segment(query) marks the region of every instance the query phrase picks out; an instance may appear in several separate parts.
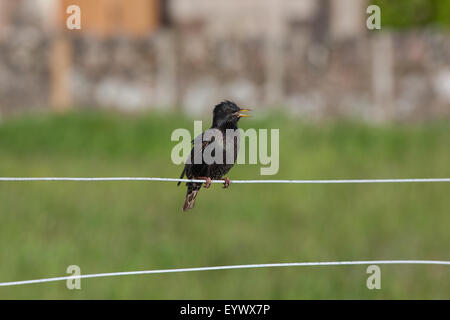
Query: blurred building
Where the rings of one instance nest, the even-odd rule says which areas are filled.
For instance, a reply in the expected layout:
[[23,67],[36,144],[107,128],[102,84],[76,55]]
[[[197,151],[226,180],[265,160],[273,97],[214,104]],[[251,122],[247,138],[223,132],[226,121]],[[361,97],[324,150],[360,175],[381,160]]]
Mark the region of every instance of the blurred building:
[[[283,108],[301,116],[315,118],[338,117],[353,117],[371,119],[419,119],[449,115],[450,95],[450,65],[449,34],[441,31],[420,30],[399,32],[366,30],[367,0],[95,0],[0,0],[0,113],[7,113],[33,108],[115,108],[129,111],[165,107],[181,108],[193,112],[204,112],[221,99],[233,99],[244,105],[260,108],[267,107]],[[81,30],[66,29],[67,7],[73,3],[81,7]]]

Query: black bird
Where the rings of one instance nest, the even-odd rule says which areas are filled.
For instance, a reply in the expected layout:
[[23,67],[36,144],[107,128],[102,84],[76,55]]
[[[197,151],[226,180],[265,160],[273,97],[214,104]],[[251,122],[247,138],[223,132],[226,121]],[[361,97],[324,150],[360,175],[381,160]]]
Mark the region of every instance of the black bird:
[[[239,108],[234,102],[226,100],[215,106],[213,113],[213,119],[211,128],[207,130],[193,140],[194,146],[182,173],[180,177],[181,180],[185,174],[188,179],[195,179],[206,180],[205,188],[209,188],[211,184],[211,180],[225,180],[224,188],[228,188],[230,183],[229,178],[223,178],[233,166],[236,161],[239,148],[239,141],[240,139],[238,127],[238,122],[241,117],[249,117],[249,115],[240,113],[251,110]],[[196,197],[203,183],[187,182],[187,192],[182,210],[185,211],[194,207]],[[211,148],[218,147],[213,150],[221,150],[221,154],[216,157],[214,152],[211,153],[215,160],[221,158],[221,161],[205,161],[204,152],[207,146]],[[222,133],[223,141],[215,141],[215,136],[211,133],[217,129]],[[226,161],[227,148],[233,148],[233,153],[234,159]],[[200,157],[196,156],[196,152],[202,152]],[[200,159],[199,163],[194,162],[195,159]],[[198,144],[197,149],[194,144]]]

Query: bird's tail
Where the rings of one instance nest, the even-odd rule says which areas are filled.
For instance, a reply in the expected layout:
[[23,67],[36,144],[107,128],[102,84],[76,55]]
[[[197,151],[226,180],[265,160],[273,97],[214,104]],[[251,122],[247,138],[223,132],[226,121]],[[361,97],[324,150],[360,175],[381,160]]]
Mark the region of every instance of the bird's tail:
[[[181,174],[180,179],[184,179],[183,178],[185,174],[186,168],[184,168]],[[181,183],[181,182],[180,180],[177,184],[178,187]]]
[[188,183],[188,187],[185,199],[184,204],[182,208],[183,212],[193,208],[195,204],[195,200],[199,191],[201,187],[201,184],[192,183]]

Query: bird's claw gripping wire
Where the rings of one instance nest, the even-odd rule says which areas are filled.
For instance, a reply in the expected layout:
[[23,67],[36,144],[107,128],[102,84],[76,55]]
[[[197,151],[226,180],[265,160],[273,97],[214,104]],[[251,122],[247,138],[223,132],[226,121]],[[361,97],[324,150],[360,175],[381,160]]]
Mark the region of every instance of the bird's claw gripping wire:
[[206,180],[204,187],[207,189],[211,186],[212,180],[211,178],[207,177],[198,177],[199,180]]
[[230,186],[230,182],[231,182],[229,178],[225,177],[224,179],[223,177],[224,182],[224,186],[223,188],[225,189],[229,187]]
[[[212,179],[209,177],[198,177],[199,180],[206,180],[205,183],[204,187],[207,189],[210,188],[210,187],[212,183]],[[224,183],[224,187],[222,188],[228,188],[230,186],[230,182],[231,182],[229,178],[225,177],[224,179],[223,177]]]

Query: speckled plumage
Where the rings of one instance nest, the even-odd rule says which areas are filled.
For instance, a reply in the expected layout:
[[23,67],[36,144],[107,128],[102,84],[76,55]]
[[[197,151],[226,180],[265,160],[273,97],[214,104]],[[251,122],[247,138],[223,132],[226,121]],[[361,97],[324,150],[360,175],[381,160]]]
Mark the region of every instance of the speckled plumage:
[[[209,178],[213,180],[221,180],[230,170],[236,161],[239,148],[240,135],[237,124],[239,120],[239,111],[243,110],[231,101],[225,101],[215,106],[214,110],[213,121],[211,128],[207,130],[193,140],[194,147],[191,152],[190,157],[186,163],[180,178],[183,178],[185,174],[188,179]],[[187,190],[186,197],[183,207],[183,211],[193,208],[197,194],[203,183],[194,183],[186,182]],[[213,150],[220,150],[221,154],[219,157],[222,160],[211,162],[205,161],[204,157],[196,158],[196,152],[201,152],[202,155],[206,155],[205,148],[218,148]],[[222,141],[216,141],[213,130],[219,130],[222,134]],[[195,164],[194,159],[201,159],[201,163]],[[232,160],[227,162],[227,150],[229,150],[228,158]],[[231,150],[228,148],[233,148],[233,153],[231,156]],[[214,151],[210,154],[215,157]]]

